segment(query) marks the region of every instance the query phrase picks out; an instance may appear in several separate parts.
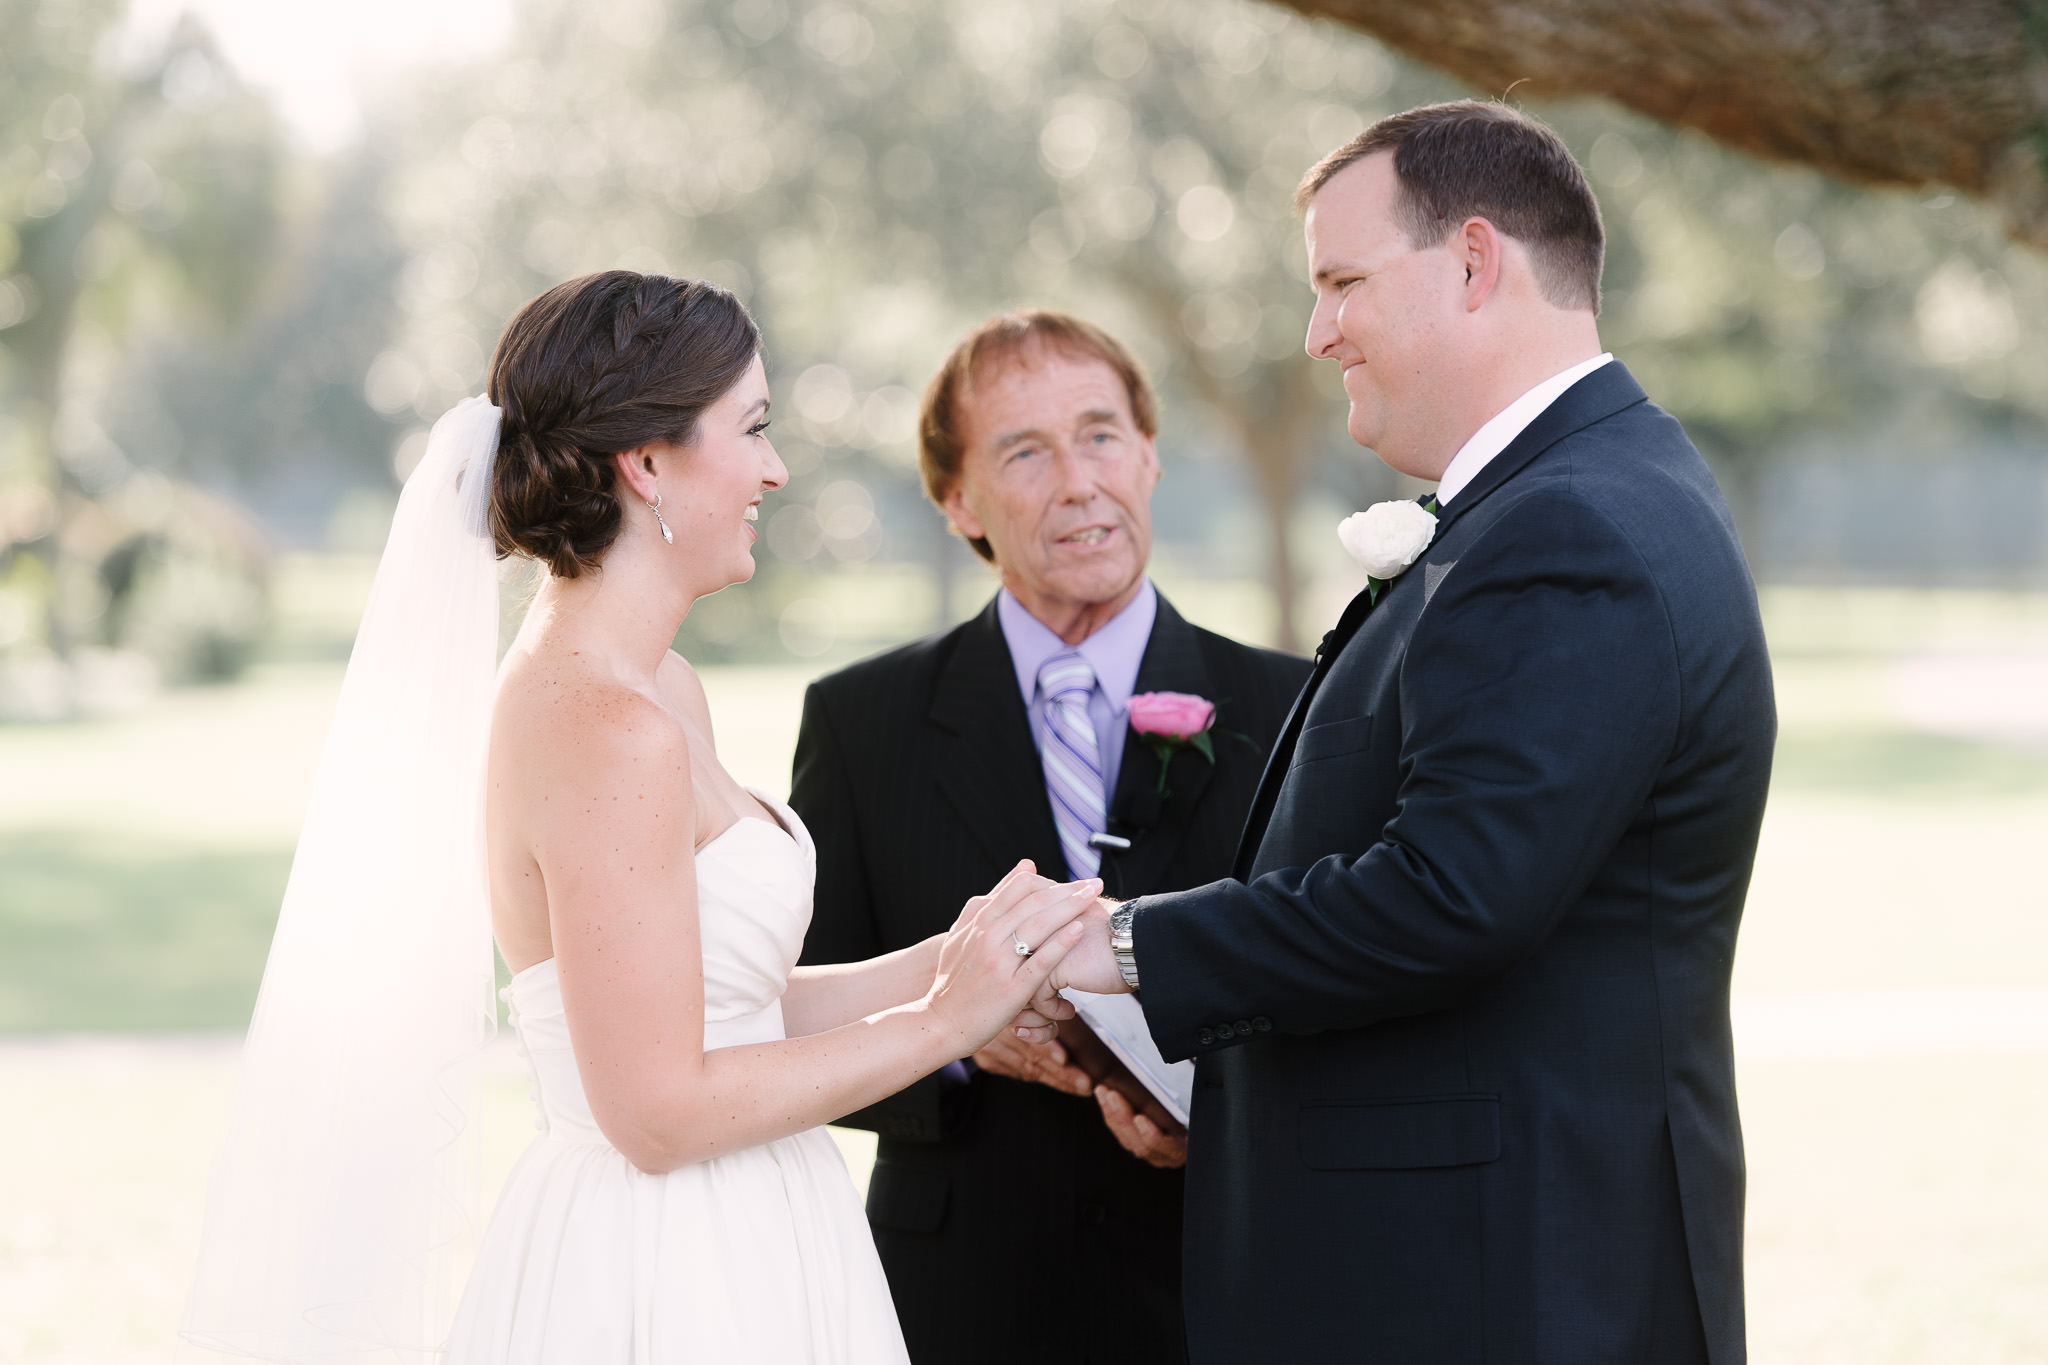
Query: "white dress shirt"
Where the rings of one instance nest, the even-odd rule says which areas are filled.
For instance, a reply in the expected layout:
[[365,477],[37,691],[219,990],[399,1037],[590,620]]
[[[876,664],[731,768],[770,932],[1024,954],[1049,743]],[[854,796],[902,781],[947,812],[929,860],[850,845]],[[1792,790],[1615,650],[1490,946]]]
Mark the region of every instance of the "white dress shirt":
[[1611,353],[1603,353],[1535,385],[1483,425],[1456,454],[1444,472],[1436,496],[1439,506],[1445,506],[1464,488],[1532,422],[1559,397],[1581,379],[1612,359]]

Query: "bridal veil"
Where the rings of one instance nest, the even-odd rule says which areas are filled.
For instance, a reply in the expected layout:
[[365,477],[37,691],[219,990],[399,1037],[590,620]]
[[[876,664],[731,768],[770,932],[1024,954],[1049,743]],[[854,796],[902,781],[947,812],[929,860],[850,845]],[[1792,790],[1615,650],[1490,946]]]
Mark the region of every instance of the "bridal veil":
[[496,660],[498,575],[486,516],[500,410],[480,397],[464,400],[436,423],[423,459],[406,482],[347,670],[246,1040],[226,1145],[210,1191],[205,1234],[184,1326],[186,1339],[215,1350],[279,1361],[406,1360],[439,1348],[454,1304],[455,1249],[470,1229],[479,1193],[465,1121],[463,1065],[494,1032],[493,966],[482,842],[482,776]]

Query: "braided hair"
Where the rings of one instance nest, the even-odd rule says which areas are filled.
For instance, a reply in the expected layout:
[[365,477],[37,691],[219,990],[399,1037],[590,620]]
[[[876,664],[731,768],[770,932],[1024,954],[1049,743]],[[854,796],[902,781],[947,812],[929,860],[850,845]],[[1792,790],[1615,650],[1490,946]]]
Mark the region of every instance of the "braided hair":
[[488,394],[501,411],[500,443],[493,470],[488,520],[499,558],[517,553],[542,561],[558,577],[571,578],[595,569],[623,526],[614,455],[651,443],[686,444],[694,438],[701,414],[735,385],[761,350],[758,327],[732,293],[706,282],[613,269],[556,285],[526,305],[502,334],[491,360]]

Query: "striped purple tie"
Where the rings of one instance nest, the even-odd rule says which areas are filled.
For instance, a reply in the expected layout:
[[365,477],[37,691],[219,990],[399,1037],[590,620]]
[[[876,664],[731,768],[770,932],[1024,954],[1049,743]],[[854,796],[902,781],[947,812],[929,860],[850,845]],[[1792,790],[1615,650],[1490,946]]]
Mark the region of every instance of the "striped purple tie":
[[1092,667],[1079,653],[1067,652],[1049,659],[1038,672],[1038,683],[1047,701],[1046,732],[1042,749],[1043,768],[1055,823],[1071,877],[1078,879],[1094,876],[1100,866],[1100,853],[1089,844],[1090,836],[1102,830],[1105,822],[1104,784],[1096,736],[1088,712],[1088,701],[1097,681]]

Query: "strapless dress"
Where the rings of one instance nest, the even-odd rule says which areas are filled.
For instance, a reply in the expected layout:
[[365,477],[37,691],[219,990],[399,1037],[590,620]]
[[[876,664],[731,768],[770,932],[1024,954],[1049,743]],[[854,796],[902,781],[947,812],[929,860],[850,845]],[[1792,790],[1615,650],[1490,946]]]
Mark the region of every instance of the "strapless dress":
[[[606,1140],[592,1116],[573,1055],[555,964],[549,959],[516,974],[507,990],[514,1030],[532,1075],[541,1133],[518,1161],[499,1197],[459,1310],[448,1353],[451,1365],[908,1365],[900,1328],[857,1192],[832,1137],[820,1127],[654,1176],[640,1171]],[[704,973],[706,1050],[783,1039],[781,998],[811,916],[815,848],[793,810],[757,792],[785,827],[754,817],[741,819],[696,853]]]

